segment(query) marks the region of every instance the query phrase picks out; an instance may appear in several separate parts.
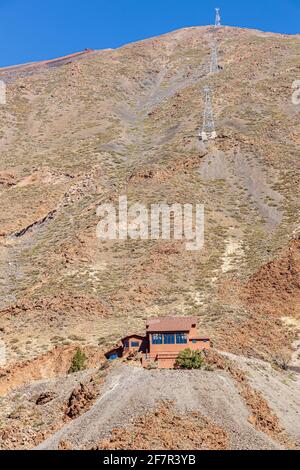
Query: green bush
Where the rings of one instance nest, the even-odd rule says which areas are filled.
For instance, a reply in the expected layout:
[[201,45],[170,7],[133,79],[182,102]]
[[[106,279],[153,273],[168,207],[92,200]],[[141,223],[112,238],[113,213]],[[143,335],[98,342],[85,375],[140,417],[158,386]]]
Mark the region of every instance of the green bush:
[[201,352],[199,351],[193,351],[189,349],[184,349],[186,350],[181,351],[178,356],[176,360],[176,367],[184,369],[200,369],[203,367],[204,363],[204,358]]
[[87,358],[86,357],[85,353],[83,352],[78,348],[72,360],[72,363],[70,368],[68,372],[70,374],[78,372],[84,370],[86,367],[85,363]]

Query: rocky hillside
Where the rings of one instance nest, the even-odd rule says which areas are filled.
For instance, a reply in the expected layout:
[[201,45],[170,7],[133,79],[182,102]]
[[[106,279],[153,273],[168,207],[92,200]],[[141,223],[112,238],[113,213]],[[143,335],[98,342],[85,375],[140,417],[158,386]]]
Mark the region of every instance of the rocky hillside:
[[299,376],[274,368],[269,364],[260,360],[251,360],[232,355],[219,355],[215,352],[206,356],[204,370],[191,371],[169,370],[145,370],[136,363],[112,364],[107,368],[102,367],[46,380],[41,380],[10,391],[1,401],[0,449],[94,449],[127,449],[174,450],[274,449],[298,449],[300,444],[299,407]]
[[[45,353],[58,345],[80,344],[86,346],[109,345],[125,333],[143,330],[145,317],[170,313],[198,315],[202,334],[210,335],[215,345],[223,350],[271,359],[276,355],[290,354],[299,326],[299,244],[295,230],[299,227],[300,137],[300,106],[293,105],[291,99],[293,81],[300,78],[300,37],[268,34],[257,31],[224,27],[216,32],[207,26],[182,30],[113,50],[89,52],[79,57],[17,69],[0,71],[0,79],[6,80],[8,105],[0,107],[0,304],[0,337],[6,344],[9,364],[25,361]],[[131,241],[101,242],[96,237],[96,209],[101,203],[118,201],[119,195],[128,195],[129,202],[152,203],[203,203],[205,207],[205,248],[200,252],[187,252],[182,242]],[[203,86],[209,83],[213,89],[213,106],[219,139],[205,147],[197,138],[203,115]],[[218,35],[221,73],[209,75],[210,43]]]

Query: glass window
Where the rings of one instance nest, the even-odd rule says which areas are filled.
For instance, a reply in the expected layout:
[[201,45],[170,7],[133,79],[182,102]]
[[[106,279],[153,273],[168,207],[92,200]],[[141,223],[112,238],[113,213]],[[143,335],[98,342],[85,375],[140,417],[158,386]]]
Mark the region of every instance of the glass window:
[[187,342],[187,334],[185,333],[177,333],[176,336],[176,343],[179,344],[186,344]]
[[135,341],[132,341],[131,343],[131,347],[139,347],[139,342]]
[[113,355],[112,353],[109,357],[109,360],[112,361],[118,359],[118,356],[115,352]]
[[162,344],[163,340],[162,342],[162,334],[152,334],[152,344]]
[[175,334],[167,333],[165,334],[164,335],[164,344],[175,344]]
[[195,339],[193,339],[192,342],[192,343],[196,344],[194,343],[197,343],[197,340]]
[[129,347],[129,342],[127,341],[124,342],[124,347],[127,348]]

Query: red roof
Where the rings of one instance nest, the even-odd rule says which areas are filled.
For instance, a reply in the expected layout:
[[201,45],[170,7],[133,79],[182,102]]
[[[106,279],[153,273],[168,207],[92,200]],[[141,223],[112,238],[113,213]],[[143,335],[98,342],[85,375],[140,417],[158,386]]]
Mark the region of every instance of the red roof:
[[166,331],[164,332],[175,331],[190,331],[193,325],[197,325],[197,319],[194,317],[157,317],[148,319],[147,324],[147,332],[159,332]]
[[124,341],[129,339],[132,338],[145,339],[145,336],[140,335],[136,334],[133,334],[129,335],[125,337],[122,338],[121,341]]

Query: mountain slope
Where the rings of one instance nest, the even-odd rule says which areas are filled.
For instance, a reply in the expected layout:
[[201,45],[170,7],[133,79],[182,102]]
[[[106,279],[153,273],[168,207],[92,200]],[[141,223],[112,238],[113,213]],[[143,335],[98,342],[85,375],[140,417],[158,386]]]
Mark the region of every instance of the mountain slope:
[[[94,345],[114,342],[118,337],[134,330],[143,331],[146,316],[173,313],[199,315],[201,333],[210,335],[218,347],[235,352],[237,341],[239,352],[270,357],[289,348],[296,335],[296,326],[286,326],[278,315],[266,310],[263,294],[253,306],[239,285],[235,298],[223,297],[227,284],[237,282],[247,286],[265,264],[279,257],[299,223],[299,182],[300,108],[291,103],[292,82],[299,77],[300,36],[285,36],[235,28],[221,28],[216,34],[208,26],[181,30],[114,50],[96,52],[57,67],[43,67],[28,75],[11,78],[4,69],[0,77],[7,80],[9,105],[0,107],[0,202],[1,206],[0,281],[1,320],[4,330],[1,337],[6,342],[9,362],[15,362],[39,355],[57,344],[79,343]],[[118,201],[119,195],[127,195],[130,202],[151,203],[205,203],[205,248],[200,252],[188,252],[181,242],[100,242],[96,237],[96,208],[103,202]],[[214,90],[213,106],[219,139],[204,148],[197,138],[203,112],[203,86],[209,82]],[[212,35],[218,34],[221,72],[212,76],[207,73]],[[299,318],[299,303],[291,296],[290,311],[284,311],[284,317]],[[246,337],[233,342],[231,334],[242,328]],[[279,296],[276,312],[282,307]]]

